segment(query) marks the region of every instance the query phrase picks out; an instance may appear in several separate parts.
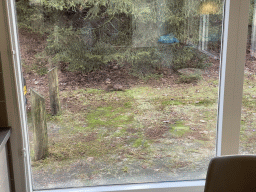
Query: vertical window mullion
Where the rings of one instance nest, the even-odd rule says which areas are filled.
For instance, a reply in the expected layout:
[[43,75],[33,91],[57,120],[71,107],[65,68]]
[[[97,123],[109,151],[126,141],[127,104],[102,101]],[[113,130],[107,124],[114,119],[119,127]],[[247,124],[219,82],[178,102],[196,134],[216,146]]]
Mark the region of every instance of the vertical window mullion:
[[17,30],[14,4],[14,0],[0,0],[0,33],[3,40],[2,42],[0,38],[0,50],[3,61],[3,72],[5,89],[6,101],[8,117],[8,124],[12,129],[10,140],[14,175],[14,185],[16,191],[25,191],[27,192],[32,191],[31,184],[31,180],[29,176],[29,157],[27,153],[28,143],[27,135],[26,130],[26,116],[24,104],[22,80],[22,74],[20,64],[17,36],[16,37]]
[[217,150],[217,155],[229,155],[238,153],[239,143],[240,124],[241,114],[242,95],[243,83],[244,66],[245,60],[247,36],[248,26],[249,4],[250,0],[226,0],[225,5],[224,26],[222,48],[220,79],[219,104],[218,120],[217,127],[218,125]]

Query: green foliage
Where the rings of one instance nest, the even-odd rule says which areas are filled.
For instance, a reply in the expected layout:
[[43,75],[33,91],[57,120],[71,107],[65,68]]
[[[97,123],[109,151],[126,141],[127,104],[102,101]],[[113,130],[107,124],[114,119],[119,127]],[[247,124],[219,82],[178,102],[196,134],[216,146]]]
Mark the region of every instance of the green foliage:
[[190,131],[190,128],[186,126],[182,125],[185,124],[181,121],[177,121],[171,128],[170,131],[174,137],[181,137],[186,133]]
[[255,106],[256,102],[254,98],[253,98],[249,95],[244,95],[242,102],[244,108],[245,107],[249,109],[253,109]]
[[46,57],[45,53],[40,53],[36,55],[35,58],[34,62],[33,67],[32,69],[36,71],[35,72],[39,75],[42,76],[46,74],[47,74],[48,70],[46,64],[47,66],[48,61],[47,56]]
[[122,168],[123,172],[127,173],[128,172],[128,168],[129,167],[125,166]]
[[163,100],[161,104],[165,106],[170,105],[182,105],[186,104],[181,101],[177,100],[164,100],[164,102]]
[[[75,71],[91,72],[103,68],[113,61],[117,61],[122,65],[124,61],[130,65],[130,71],[134,76],[142,78],[152,77],[152,74],[158,75],[159,71],[163,66],[171,68],[175,70],[183,68],[204,68],[210,65],[205,63],[206,57],[194,48],[185,46],[185,44],[192,44],[197,45],[198,41],[200,14],[198,11],[201,4],[198,0],[170,0],[166,1],[160,0],[80,0],[73,1],[67,0],[47,0],[33,1],[34,5],[28,2],[30,1],[20,0],[17,4],[18,21],[21,26],[42,32],[49,32],[47,43],[46,52],[52,59],[53,63],[63,62],[68,63],[68,70]],[[134,35],[138,32],[136,36],[140,37],[142,36],[155,42],[159,36],[164,34],[173,33],[180,43],[171,45],[167,48],[169,52],[165,52],[160,48],[131,48],[134,44]],[[146,30],[137,30],[133,22],[139,20],[137,24],[146,26],[150,22],[150,27],[159,28],[159,32],[149,37],[143,34]],[[219,6],[223,3],[219,0],[214,0]],[[43,74],[44,70],[38,72]],[[142,37],[139,39],[144,41]]]
[[47,40],[48,45],[47,43],[46,51],[49,55],[53,55],[53,56],[57,57],[59,56],[54,54],[56,54],[64,52],[67,48],[66,46],[70,45],[71,43],[71,39],[76,39],[77,37],[77,35],[75,31],[74,32],[72,27],[66,29],[62,28],[60,28],[57,26],[55,26],[53,31],[49,36]]
[[135,76],[140,77],[142,78],[154,73],[161,68],[161,59],[162,61],[161,55],[156,48],[142,48],[138,49],[132,50],[127,50],[127,54],[126,56],[127,62],[131,64],[131,71],[129,72]]
[[132,106],[132,103],[130,102],[126,102],[125,104],[124,102],[124,107],[129,108],[133,107]]
[[145,147],[149,147],[149,145],[147,141],[141,138],[139,138],[134,142],[133,147],[137,148],[141,146],[147,148]]
[[187,46],[175,45],[174,44],[172,51],[173,55],[172,64],[173,69],[176,70],[184,68],[196,68],[203,69],[208,67],[212,64],[208,63],[206,63],[207,56],[196,49],[192,47]]
[[68,70],[73,71],[78,71],[89,72],[100,69],[101,67],[106,66],[109,62],[114,60],[118,60],[122,55],[117,52],[114,47],[109,44],[102,42],[97,42],[93,48],[84,42],[82,34],[80,30],[75,31],[72,27],[66,28],[60,28],[57,26],[55,26],[53,33],[48,37],[46,51],[48,54],[53,56],[53,60],[56,64],[61,61],[69,63]]
[[184,6],[185,0],[178,0],[180,1],[174,0],[170,0],[172,1],[168,1],[168,5],[170,13],[170,14],[167,15],[166,21],[168,24],[169,32],[173,33],[174,34],[176,38],[178,38],[181,43],[185,42],[185,38],[184,31],[185,26],[186,18],[184,14],[185,13]]
[[26,28],[36,32],[42,32],[43,28],[44,28],[43,21],[43,12],[42,7],[33,5],[30,5],[29,1],[23,0],[21,0],[16,3],[16,7],[18,24],[20,28]]
[[250,0],[250,5],[249,18],[249,25],[252,25],[254,13],[254,9],[255,5],[253,4],[255,4],[255,0]]
[[195,103],[195,106],[205,106],[205,107],[213,105],[215,102],[216,104],[216,101],[211,99],[205,98],[207,99],[203,99],[201,100],[197,103]]
[[[100,107],[96,109],[96,110],[89,113],[88,113],[87,117],[88,127],[92,128],[101,127],[99,126],[112,128],[114,127],[117,127],[129,124],[133,122],[135,120],[134,119],[133,115],[121,114],[124,112],[128,110],[130,110],[123,106],[114,110],[115,109],[111,106],[107,106],[109,107]],[[107,122],[106,120],[107,118]]]
[[74,10],[78,8],[80,10],[85,9],[89,9],[89,17],[95,17],[99,16],[102,12],[102,9],[106,8],[105,13],[109,15],[114,15],[120,13],[130,13],[132,10],[133,0],[85,0],[87,1],[81,0],[72,1],[68,0],[42,0],[41,3],[45,6],[52,9],[61,10],[65,10],[72,9]]

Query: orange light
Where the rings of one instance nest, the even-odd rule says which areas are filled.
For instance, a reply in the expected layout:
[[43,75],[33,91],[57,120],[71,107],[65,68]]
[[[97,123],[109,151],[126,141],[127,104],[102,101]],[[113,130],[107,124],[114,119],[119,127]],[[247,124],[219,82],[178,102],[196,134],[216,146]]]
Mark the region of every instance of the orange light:
[[200,7],[200,14],[216,14],[218,10],[218,5],[214,2],[203,2]]

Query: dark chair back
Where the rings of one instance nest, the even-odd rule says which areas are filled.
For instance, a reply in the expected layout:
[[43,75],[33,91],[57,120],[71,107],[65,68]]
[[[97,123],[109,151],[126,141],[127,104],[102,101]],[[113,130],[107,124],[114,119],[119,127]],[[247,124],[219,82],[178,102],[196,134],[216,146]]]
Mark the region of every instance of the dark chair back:
[[216,157],[211,160],[208,168],[204,192],[256,192],[256,156],[248,155],[235,155],[237,156],[232,156]]

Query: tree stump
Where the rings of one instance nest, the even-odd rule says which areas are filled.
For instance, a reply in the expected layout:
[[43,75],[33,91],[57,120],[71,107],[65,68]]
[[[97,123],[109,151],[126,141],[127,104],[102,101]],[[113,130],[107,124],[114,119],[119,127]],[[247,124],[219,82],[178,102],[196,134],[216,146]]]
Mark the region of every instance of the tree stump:
[[60,104],[59,91],[58,78],[57,69],[56,67],[54,68],[48,72],[49,87],[50,101],[51,111],[52,115],[56,115],[60,114],[60,108],[61,110]]
[[32,120],[33,128],[34,154],[34,160],[39,160],[47,156],[48,152],[48,137],[47,132],[46,115],[45,104],[45,100],[42,96],[32,89],[31,90],[31,101],[32,99],[31,106]]

